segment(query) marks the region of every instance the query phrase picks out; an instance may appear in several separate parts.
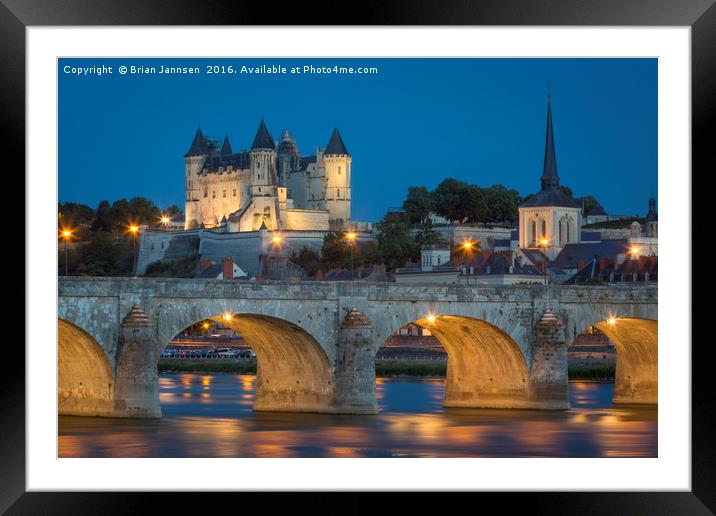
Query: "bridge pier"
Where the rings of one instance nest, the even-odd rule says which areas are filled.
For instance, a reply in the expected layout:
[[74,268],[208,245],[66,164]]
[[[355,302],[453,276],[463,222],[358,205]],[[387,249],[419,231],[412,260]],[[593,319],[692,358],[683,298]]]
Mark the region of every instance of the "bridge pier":
[[567,350],[564,325],[550,310],[546,310],[534,330],[534,339],[532,349],[532,358],[529,377],[529,408],[544,409],[570,409],[568,375]]
[[158,375],[157,367],[159,348],[157,344],[156,324],[150,319],[138,305],[134,305],[121,326],[121,340],[119,348],[119,357],[116,370],[112,416],[126,418],[160,418],[162,414],[159,398]]
[[369,320],[360,312],[354,308],[349,311],[341,326],[340,339],[337,345],[337,352],[335,368],[335,391],[332,405],[335,413],[344,414],[377,414],[378,410],[375,392],[375,373],[374,354],[372,348],[372,326]]

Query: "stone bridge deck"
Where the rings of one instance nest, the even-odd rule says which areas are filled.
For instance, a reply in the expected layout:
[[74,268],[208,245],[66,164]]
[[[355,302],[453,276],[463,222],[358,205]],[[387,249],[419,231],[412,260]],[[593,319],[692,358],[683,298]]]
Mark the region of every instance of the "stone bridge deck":
[[[156,360],[165,345],[188,326],[204,319],[230,317],[226,322],[244,336],[257,353],[259,366],[256,408],[268,410],[304,410],[334,412],[375,412],[373,358],[383,342],[402,326],[412,321],[429,328],[448,351],[447,406],[566,407],[566,345],[589,326],[599,326],[616,344],[619,363],[615,401],[656,402],[657,291],[656,287],[528,286],[404,285],[392,283],[306,282],[301,283],[187,279],[120,278],[61,278],[59,282],[60,362],[67,365],[60,390],[66,406],[79,406],[78,397],[102,399],[106,410],[94,409],[98,414],[157,415]],[[97,385],[112,384],[111,389],[80,385],[82,349],[93,360],[95,370],[109,371]],[[142,317],[128,317],[133,310]]]

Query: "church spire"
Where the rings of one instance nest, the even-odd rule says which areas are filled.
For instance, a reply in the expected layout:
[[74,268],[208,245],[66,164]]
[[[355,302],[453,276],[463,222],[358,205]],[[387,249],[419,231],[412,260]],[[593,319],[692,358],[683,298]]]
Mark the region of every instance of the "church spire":
[[553,126],[551,110],[551,94],[548,95],[547,128],[543,172],[541,179],[541,190],[556,190],[559,186],[559,179],[557,171],[556,157],[553,130]]

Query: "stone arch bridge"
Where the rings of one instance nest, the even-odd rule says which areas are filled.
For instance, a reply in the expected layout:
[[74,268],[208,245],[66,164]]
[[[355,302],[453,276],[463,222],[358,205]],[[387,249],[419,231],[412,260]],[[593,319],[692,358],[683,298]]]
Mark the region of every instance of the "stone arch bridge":
[[617,372],[614,402],[657,404],[657,288],[652,287],[526,286],[399,285],[394,283],[280,282],[249,282],[218,280],[134,278],[61,278],[59,282],[58,323],[58,390],[60,414],[123,417],[161,417],[156,363],[162,350],[179,332],[199,321],[231,315],[229,325],[241,334],[256,352],[258,364],[255,410],[376,414],[374,357],[381,344],[400,327],[412,321],[430,330],[442,342],[448,354],[445,406],[458,407],[568,409],[567,347],[575,336],[594,325],[609,336],[617,350]]

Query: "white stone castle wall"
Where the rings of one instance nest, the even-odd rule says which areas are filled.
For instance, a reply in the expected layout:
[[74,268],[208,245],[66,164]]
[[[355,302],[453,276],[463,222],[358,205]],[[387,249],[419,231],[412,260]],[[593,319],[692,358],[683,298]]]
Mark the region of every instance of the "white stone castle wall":
[[326,211],[316,211],[289,209],[287,212],[287,224],[286,229],[291,230],[307,230],[328,231],[329,227],[329,213]]

